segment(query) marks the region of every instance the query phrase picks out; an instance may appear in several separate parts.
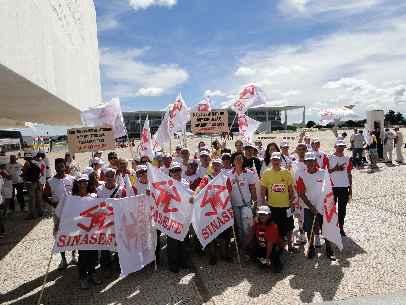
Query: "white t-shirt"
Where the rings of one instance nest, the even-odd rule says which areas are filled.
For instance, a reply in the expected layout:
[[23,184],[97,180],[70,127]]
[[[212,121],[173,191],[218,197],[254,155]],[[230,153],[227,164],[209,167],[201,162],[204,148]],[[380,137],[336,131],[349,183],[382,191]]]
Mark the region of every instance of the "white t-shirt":
[[48,178],[47,184],[50,188],[50,190],[52,195],[52,199],[50,199],[54,202],[58,202],[55,210],[55,214],[59,219],[61,216],[64,205],[66,196],[72,194],[73,183],[75,178],[69,175],[65,175],[65,177],[61,179],[58,178],[54,176],[49,179]]
[[8,163],[6,167],[7,170],[10,175],[11,175],[12,179],[11,179],[13,184],[22,183],[23,181],[21,177],[20,176],[22,172],[22,166],[21,164],[17,162],[18,163]]
[[207,174],[209,167],[204,167],[201,165],[199,165],[199,166],[196,173],[199,178],[201,178],[207,175]]
[[329,169],[333,168],[337,165],[342,166],[340,165],[345,165],[343,171],[335,171],[330,174],[331,179],[333,188],[334,187],[349,187],[350,184],[348,176],[348,173],[351,173],[352,169],[352,163],[349,158],[350,157],[344,156],[340,156],[340,157],[335,154],[332,154],[329,158]]
[[281,154],[281,167],[286,168],[284,169],[289,169],[291,166],[293,161],[290,155],[285,155]]
[[319,168],[325,169],[328,168],[328,155],[322,151],[318,150],[319,151],[315,151],[313,150],[314,155],[315,153],[316,158]]
[[146,192],[149,188],[149,184],[146,184],[140,183],[138,180],[135,187],[137,191],[137,195],[141,195],[146,194]]
[[[306,172],[307,172],[307,167],[304,162],[297,160],[296,160],[292,162],[292,169],[294,174],[295,186],[295,191],[297,191],[297,187],[296,189],[298,179]],[[304,203],[300,197],[296,196],[295,204],[298,208],[298,206],[302,207],[306,207]]]
[[[250,204],[252,199],[251,196],[251,192],[248,185],[255,185],[258,179],[254,172],[248,169],[247,169],[239,175],[233,170],[229,176],[232,187],[231,196],[231,200],[232,206],[243,206],[245,201],[246,204]],[[241,194],[243,195],[244,201],[242,201]],[[238,185],[239,185],[241,192],[239,190]]]
[[396,134],[396,146],[402,146],[403,144],[403,135],[401,131],[397,131]]
[[169,176],[169,168],[164,165],[163,164],[160,168],[161,171],[165,174]]
[[[296,188],[298,192],[305,192],[306,197],[307,197],[312,205],[321,213],[323,209],[323,199],[321,195],[324,177],[326,172],[324,169],[320,169],[311,175],[307,170],[301,173],[296,182]],[[304,208],[308,209],[307,205],[303,204]]]
[[353,134],[350,139],[353,145],[353,148],[363,148],[364,144],[364,136],[362,134],[358,133],[357,134]]
[[121,198],[126,197],[126,189],[122,186],[118,186],[118,190],[116,192],[113,197],[112,196],[113,192],[116,190],[117,186],[117,185],[113,188],[112,189],[108,189],[105,184],[103,184],[96,188],[97,196],[99,198]]

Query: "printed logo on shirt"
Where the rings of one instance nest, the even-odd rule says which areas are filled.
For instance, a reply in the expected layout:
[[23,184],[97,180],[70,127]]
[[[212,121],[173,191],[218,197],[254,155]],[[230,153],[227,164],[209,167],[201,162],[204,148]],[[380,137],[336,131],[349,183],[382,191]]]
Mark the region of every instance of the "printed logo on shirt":
[[276,192],[279,193],[279,192],[281,193],[286,192],[286,185],[284,184],[273,184],[272,187],[272,192]]

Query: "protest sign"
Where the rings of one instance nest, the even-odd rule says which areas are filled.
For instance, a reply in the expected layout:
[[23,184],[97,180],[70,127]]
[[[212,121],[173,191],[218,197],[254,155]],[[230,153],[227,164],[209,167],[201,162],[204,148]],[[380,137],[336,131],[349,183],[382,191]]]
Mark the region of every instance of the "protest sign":
[[221,111],[214,111],[206,112],[208,111],[200,112],[191,112],[191,125],[192,133],[197,134],[217,134],[226,132],[229,133],[228,122],[228,112],[223,110]]
[[154,201],[152,211],[153,209],[153,221],[156,225],[157,229],[174,239],[183,241],[189,229],[191,221],[193,205],[189,202],[192,192],[182,183],[166,175],[160,170],[150,165],[148,167],[148,178],[151,195]]
[[192,221],[193,227],[198,238],[203,247],[203,248],[229,227],[233,226],[234,222],[233,210],[231,206],[230,195],[227,186],[227,178],[224,174],[220,173],[195,196],[194,203],[194,207]]
[[113,199],[115,230],[116,234],[117,248],[121,270],[121,275],[125,276],[129,274],[140,270],[155,260],[156,232],[152,225],[151,212],[151,197],[144,195],[140,195],[134,197],[117,199]]
[[114,140],[113,131],[111,127],[85,127],[83,128],[75,128],[67,130],[69,152],[73,153],[77,153],[93,151],[104,150],[111,150],[115,148]]
[[55,243],[53,249],[53,253],[74,250],[110,250],[114,251],[116,247],[114,227],[114,220],[113,209],[111,205],[111,199],[105,199],[89,197],[67,196],[62,213],[59,225],[59,229],[55,237]]

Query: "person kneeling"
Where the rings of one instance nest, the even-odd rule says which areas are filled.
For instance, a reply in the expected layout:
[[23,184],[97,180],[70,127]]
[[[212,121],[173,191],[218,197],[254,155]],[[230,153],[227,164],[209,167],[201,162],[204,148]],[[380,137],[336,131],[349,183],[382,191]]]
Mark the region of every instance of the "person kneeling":
[[280,247],[281,240],[279,236],[278,226],[272,221],[270,208],[267,206],[259,206],[257,213],[257,218],[254,224],[250,241],[250,255],[252,259],[259,262],[263,265],[270,267],[273,272],[279,273],[282,269],[282,263],[280,259],[281,248]]

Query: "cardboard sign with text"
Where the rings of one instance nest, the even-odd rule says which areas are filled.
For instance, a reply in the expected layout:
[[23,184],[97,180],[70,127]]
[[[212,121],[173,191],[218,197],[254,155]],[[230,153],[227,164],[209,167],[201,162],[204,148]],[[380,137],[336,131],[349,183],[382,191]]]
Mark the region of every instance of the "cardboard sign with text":
[[219,111],[201,112],[191,112],[191,127],[192,133],[197,134],[216,134],[220,133],[229,132],[228,121],[228,112],[224,110]]
[[95,151],[102,150],[114,150],[115,146],[113,131],[111,127],[85,127],[83,128],[75,128],[67,130],[68,140],[68,145],[70,153],[78,153]]

